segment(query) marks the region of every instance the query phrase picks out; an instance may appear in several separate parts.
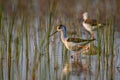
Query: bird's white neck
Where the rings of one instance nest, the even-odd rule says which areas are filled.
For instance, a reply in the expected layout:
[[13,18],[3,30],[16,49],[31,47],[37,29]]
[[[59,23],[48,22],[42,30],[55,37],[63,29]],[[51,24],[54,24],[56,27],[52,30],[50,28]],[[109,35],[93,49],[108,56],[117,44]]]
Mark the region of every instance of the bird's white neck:
[[83,15],[83,19],[86,20],[87,20],[89,16],[88,17],[88,13],[85,12]]
[[83,16],[84,21],[88,19],[88,16]]

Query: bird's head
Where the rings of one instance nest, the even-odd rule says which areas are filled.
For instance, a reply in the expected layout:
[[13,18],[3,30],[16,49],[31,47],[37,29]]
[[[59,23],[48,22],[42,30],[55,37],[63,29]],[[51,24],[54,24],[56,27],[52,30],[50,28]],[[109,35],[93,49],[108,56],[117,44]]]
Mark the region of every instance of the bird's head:
[[88,12],[84,12],[83,14],[83,18],[84,20],[88,19]]
[[66,27],[63,25],[58,25],[57,27],[57,31],[61,31],[66,30]]
[[57,31],[56,31],[49,36],[51,36],[58,32],[62,31],[66,31],[66,27],[63,25],[58,25],[57,27]]

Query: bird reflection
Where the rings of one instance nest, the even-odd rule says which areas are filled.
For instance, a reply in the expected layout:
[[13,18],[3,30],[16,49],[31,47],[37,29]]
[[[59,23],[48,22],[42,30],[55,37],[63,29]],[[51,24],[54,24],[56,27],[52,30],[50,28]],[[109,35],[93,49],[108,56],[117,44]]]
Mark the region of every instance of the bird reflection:
[[77,56],[74,54],[71,55],[71,60],[74,61],[81,61],[81,59],[91,55],[91,56],[96,55],[97,55],[98,49],[98,47],[94,45],[95,44],[91,42],[91,44],[90,42],[87,46],[89,47],[84,48],[80,51],[81,55]]
[[93,44],[95,43],[90,43],[86,46],[89,46],[87,48],[83,48],[81,51],[82,54],[87,55],[96,55],[98,50],[98,47]]
[[89,69],[89,67],[87,63],[77,62],[79,61],[75,61],[67,64],[66,63],[62,71],[61,76],[61,80],[66,80],[66,79],[67,78],[67,80],[70,80],[66,77],[68,77],[71,75],[74,76],[81,76],[81,74],[87,75],[86,74],[88,73]]

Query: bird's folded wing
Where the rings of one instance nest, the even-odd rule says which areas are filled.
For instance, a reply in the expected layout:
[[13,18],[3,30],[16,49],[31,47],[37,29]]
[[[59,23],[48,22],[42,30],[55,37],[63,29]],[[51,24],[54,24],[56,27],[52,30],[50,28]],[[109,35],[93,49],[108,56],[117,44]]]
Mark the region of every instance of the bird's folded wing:
[[84,23],[90,24],[92,26],[96,26],[98,24],[97,20],[93,19],[88,19],[84,21],[86,22]]
[[83,42],[87,42],[95,40],[96,39],[86,39],[74,38],[68,38],[67,41],[70,42],[79,43]]

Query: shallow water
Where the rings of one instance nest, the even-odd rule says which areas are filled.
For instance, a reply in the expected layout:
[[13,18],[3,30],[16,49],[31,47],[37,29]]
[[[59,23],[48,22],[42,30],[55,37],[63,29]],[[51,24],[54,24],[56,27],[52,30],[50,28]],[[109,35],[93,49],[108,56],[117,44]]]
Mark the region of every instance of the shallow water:
[[[87,55],[80,55],[80,61],[77,62],[73,59],[76,57],[75,52],[71,51],[68,51],[63,44],[60,39],[60,33],[58,33],[54,36],[50,38],[49,51],[48,50],[49,54],[47,52],[45,44],[41,45],[39,45],[41,41],[41,37],[39,37],[39,32],[37,32],[38,25],[36,23],[35,31],[36,29],[36,33],[34,35],[34,31],[31,27],[30,31],[31,33],[29,34],[28,41],[28,47],[26,47],[26,39],[25,35],[21,40],[22,41],[19,46],[19,57],[18,64],[17,66],[17,62],[16,62],[18,58],[16,56],[16,45],[14,41],[11,46],[12,51],[11,64],[11,80],[26,80],[26,78],[28,74],[28,80],[51,80],[104,80],[110,80],[110,73],[113,73],[113,77],[111,77],[115,80],[119,80],[120,78],[120,62],[119,58],[120,54],[120,32],[115,31],[114,42],[115,46],[114,47],[114,57],[110,55],[106,55],[108,56],[108,60],[105,60],[105,56],[102,55],[105,53],[101,52],[100,61],[100,66],[98,66],[99,59],[98,54],[89,56]],[[8,80],[7,75],[8,77],[8,73],[7,62],[8,64],[7,58],[7,54],[2,54],[1,61],[2,67],[0,66],[2,70],[0,76],[2,76],[1,80]],[[26,63],[27,59],[26,58],[26,49],[28,49],[28,68],[26,68],[27,64]],[[5,52],[6,47],[4,45],[2,48],[2,53],[7,53]],[[113,57],[113,62],[111,63],[115,66],[112,67],[110,66],[111,62],[111,57]],[[14,38],[16,38],[14,34],[13,40],[17,40]],[[83,38],[86,37],[86,34],[82,36]],[[108,61],[108,66],[106,66],[107,62]],[[113,69],[113,72],[111,72],[111,69]],[[97,46],[95,40],[95,45]],[[28,72],[27,75],[26,74],[26,72]],[[42,35],[43,36],[46,34]]]
[[[119,5],[120,1],[116,0],[106,1],[108,0],[69,0],[69,2],[66,0],[30,0],[32,1],[26,0],[11,0],[9,1],[5,0],[1,0],[0,5],[0,80],[115,80],[120,80],[120,35],[119,24],[120,18],[119,14],[120,10],[119,9]],[[106,53],[113,53],[111,52],[110,51],[111,47],[110,49],[111,44],[108,43],[108,45],[105,49],[103,45],[102,44],[101,57],[97,54],[88,56],[89,55],[80,55],[79,60],[78,62],[73,59],[75,58],[76,60],[76,54],[72,51],[68,51],[63,44],[60,39],[60,33],[55,34],[54,36],[49,38],[49,44],[47,44],[47,40],[46,36],[50,34],[46,33],[49,31],[48,28],[50,17],[49,12],[49,8],[53,7],[51,12],[54,14],[52,14],[51,25],[51,33],[57,28],[53,27],[61,23],[66,25],[68,30],[68,34],[73,34],[72,37],[78,37],[87,38],[89,37],[84,28],[82,31],[81,26],[82,21],[77,19],[82,17],[82,15],[83,11],[87,10],[90,14],[91,19],[92,18],[96,18],[102,20],[106,18],[110,18],[115,23],[112,23],[118,26],[116,29],[114,37],[114,56],[110,54],[104,54]],[[13,27],[12,36],[11,45],[9,48],[9,39],[11,28],[12,27]],[[109,29],[105,31],[107,32],[101,32],[101,34],[104,33],[104,34],[110,32]],[[9,62],[8,58],[8,56],[11,52],[11,59]],[[97,41],[94,41],[95,46],[99,47]],[[97,32],[95,32],[95,37],[97,40]],[[15,20],[9,19],[14,17],[15,16]],[[12,64],[8,67],[8,63]],[[9,73],[8,68],[10,68],[10,73]],[[8,77],[9,74],[10,74],[10,79]],[[3,6],[3,10],[2,12],[2,8]],[[83,33],[82,35],[79,33]],[[107,46],[107,42],[106,40],[106,44]],[[113,61],[112,63],[112,59],[113,57]],[[10,25],[13,24],[15,25]],[[8,50],[10,49],[11,51]]]

